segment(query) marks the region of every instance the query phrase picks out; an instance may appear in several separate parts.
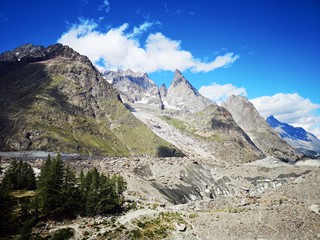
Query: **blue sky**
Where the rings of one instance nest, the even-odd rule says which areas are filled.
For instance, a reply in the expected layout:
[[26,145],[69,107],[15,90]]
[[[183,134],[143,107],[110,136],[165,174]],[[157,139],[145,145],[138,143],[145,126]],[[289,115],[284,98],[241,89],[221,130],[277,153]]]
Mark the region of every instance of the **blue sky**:
[[206,0],[193,1],[167,0],[152,1],[138,0],[134,1],[124,0],[92,0],[44,1],[0,0],[0,26],[1,32],[0,53],[26,43],[48,46],[59,41],[72,47],[80,53],[88,55],[91,60],[102,65],[107,69],[125,68],[129,67],[135,70],[148,72],[150,77],[158,84],[164,83],[168,86],[173,76],[173,70],[178,67],[190,82],[204,95],[218,102],[222,101],[231,94],[245,95],[251,100],[264,117],[272,113],[281,120],[297,126],[302,126],[320,137],[320,4],[319,0],[289,1],[270,0],[266,1]]

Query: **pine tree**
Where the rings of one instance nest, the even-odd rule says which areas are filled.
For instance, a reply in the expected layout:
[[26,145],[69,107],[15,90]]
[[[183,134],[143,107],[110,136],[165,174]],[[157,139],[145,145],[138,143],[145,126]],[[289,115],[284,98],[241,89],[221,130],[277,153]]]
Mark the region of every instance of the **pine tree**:
[[106,214],[120,211],[123,203],[123,193],[126,188],[126,183],[123,177],[119,175],[113,175],[110,179],[110,177],[99,173],[96,168],[95,168],[87,172],[87,174],[82,174],[81,180],[80,187],[81,194],[84,200],[85,205],[85,209],[84,214],[87,215]]
[[9,222],[12,217],[12,211],[13,203],[14,205],[13,199],[10,193],[10,189],[8,185],[4,184],[3,185],[3,180],[0,184],[0,235],[4,234],[9,226],[8,225]]
[[65,169],[64,174],[62,190],[63,205],[63,209],[64,215],[70,217],[70,216],[74,216],[78,213],[80,212],[81,202],[81,197],[79,189],[77,185],[76,184],[76,177],[74,171],[69,167],[71,166],[67,166]]
[[24,189],[33,190],[36,188],[36,182],[34,172],[30,164],[21,160],[20,159],[18,163],[16,160],[13,160],[10,165],[8,169],[5,173],[3,183],[13,190],[20,190]]
[[58,154],[57,157],[51,160],[50,156],[47,158],[39,176],[38,187],[37,192],[38,190],[39,207],[42,213],[49,216],[53,217],[57,217],[61,214],[63,210],[62,203],[62,195],[63,173],[63,163],[61,159],[60,154]]
[[18,164],[17,160],[14,159],[10,164],[9,168],[7,170],[4,175],[2,182],[3,185],[7,188],[11,190],[12,189],[16,189],[17,183],[17,177]]

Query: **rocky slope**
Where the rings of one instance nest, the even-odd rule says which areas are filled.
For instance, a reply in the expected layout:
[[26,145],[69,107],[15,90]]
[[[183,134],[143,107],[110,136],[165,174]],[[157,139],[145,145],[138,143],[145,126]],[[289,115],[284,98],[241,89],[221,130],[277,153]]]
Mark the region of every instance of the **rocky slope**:
[[301,128],[302,127],[294,127],[286,123],[281,122],[277,120],[274,116],[269,116],[266,120],[270,125],[280,136],[283,139],[291,145],[292,147],[303,150],[309,150],[314,151],[318,153],[320,153],[320,141],[317,137]]
[[66,46],[58,44],[46,48],[28,44],[0,55],[0,146],[1,150],[51,150],[89,155],[104,155],[119,156],[149,154],[154,155],[171,154],[178,151],[171,145],[157,136],[131,114],[122,103],[117,91],[108,83],[94,67],[86,56],[82,56]]
[[227,101],[221,105],[226,108],[232,115],[237,124],[245,131],[258,148],[260,148],[266,155],[270,155],[282,160],[287,161],[295,161],[301,157],[297,154],[296,154],[294,149],[277,135],[277,134],[264,119],[260,115],[253,105],[245,97],[241,96],[237,96],[231,95],[227,100]]
[[[248,164],[228,166],[223,164],[214,164],[206,159],[134,157],[136,158],[109,158],[85,160],[71,160],[66,162],[79,173],[81,168],[86,171],[94,167],[106,174],[122,173],[128,184],[128,188],[125,193],[126,209],[120,216],[101,216],[93,218],[78,218],[70,221],[58,222],[49,221],[33,229],[33,233],[37,233],[43,236],[50,235],[60,228],[71,228],[75,235],[74,239],[81,239],[88,237],[98,239],[186,239],[194,240],[205,239],[318,239],[320,231],[319,220],[320,192],[318,186],[320,175],[319,160],[316,166],[304,165],[293,165],[275,161],[269,158]],[[35,169],[39,169],[43,161],[38,159],[29,161]],[[0,159],[0,165],[4,170],[8,165],[7,160]]]

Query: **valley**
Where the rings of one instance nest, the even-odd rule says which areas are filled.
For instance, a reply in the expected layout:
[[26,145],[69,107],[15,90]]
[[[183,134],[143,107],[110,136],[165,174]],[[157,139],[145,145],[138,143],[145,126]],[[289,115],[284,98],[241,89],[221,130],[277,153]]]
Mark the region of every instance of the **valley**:
[[[320,172],[320,162],[316,160],[297,165],[279,162],[272,158],[268,158],[254,162],[240,165],[214,163],[211,159],[197,158],[170,158],[136,157],[134,158],[94,158],[90,160],[65,160],[78,173],[82,168],[85,172],[95,167],[104,174],[120,173],[125,179],[128,185],[125,194],[125,211],[118,216],[82,217],[62,222],[56,221],[46,223],[45,228],[34,228],[34,232],[44,236],[64,228],[71,228],[74,233],[74,239],[203,239],[319,239],[320,222],[319,208],[319,202],[320,192],[318,187]],[[36,170],[42,166],[43,160],[28,160]],[[1,158],[1,167],[5,167],[9,161]]]

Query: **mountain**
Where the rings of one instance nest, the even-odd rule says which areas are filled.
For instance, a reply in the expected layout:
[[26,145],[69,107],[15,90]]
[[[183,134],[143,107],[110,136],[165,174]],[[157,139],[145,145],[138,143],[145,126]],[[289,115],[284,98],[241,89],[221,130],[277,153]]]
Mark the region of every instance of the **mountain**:
[[[232,163],[248,162],[263,157],[263,153],[257,148],[247,135],[235,122],[227,110],[199,94],[199,93],[177,69],[168,90],[164,84],[159,89],[147,75],[128,70],[115,72],[111,71],[104,73],[105,79],[110,82],[117,89],[129,108],[135,116],[149,126],[150,129],[160,137],[174,145],[190,157],[202,157]],[[164,107],[159,107],[160,100]],[[150,99],[158,99],[156,103]]]
[[0,54],[0,151],[42,150],[57,151],[71,153],[80,153],[86,155],[99,155],[118,156],[141,155],[145,154],[158,156],[165,155],[172,155],[179,152],[176,148],[156,135],[144,124],[133,116],[123,104],[118,92],[109,84],[95,68],[87,57],[81,55],[67,46],[56,44],[48,47],[36,46],[27,44],[10,51]]
[[129,104],[132,103],[145,103],[157,107],[161,109],[164,107],[163,104],[159,89],[155,83],[150,79],[146,73],[142,74],[142,73],[132,71],[129,69],[125,71],[119,69],[117,72],[111,71],[107,71],[103,74],[104,78],[116,88],[120,93],[121,97],[124,102]]
[[169,105],[186,111],[195,112],[200,111],[211,105],[215,104],[210,100],[202,96],[184,77],[179,70],[175,70],[174,78],[166,94],[166,101]]
[[320,153],[320,141],[317,137],[301,128],[302,127],[295,127],[286,123],[281,122],[277,120],[274,116],[270,115],[266,120],[274,130],[278,132],[281,138],[288,142],[291,146],[295,148],[309,150],[314,151]]
[[237,124],[245,131],[258,148],[260,148],[266,155],[270,155],[279,159],[286,161],[295,161],[300,158],[295,152],[293,148],[278,136],[277,134],[257,111],[252,103],[248,101],[245,97],[232,95],[228,98],[226,102],[222,103],[222,106],[226,108],[232,115]]

